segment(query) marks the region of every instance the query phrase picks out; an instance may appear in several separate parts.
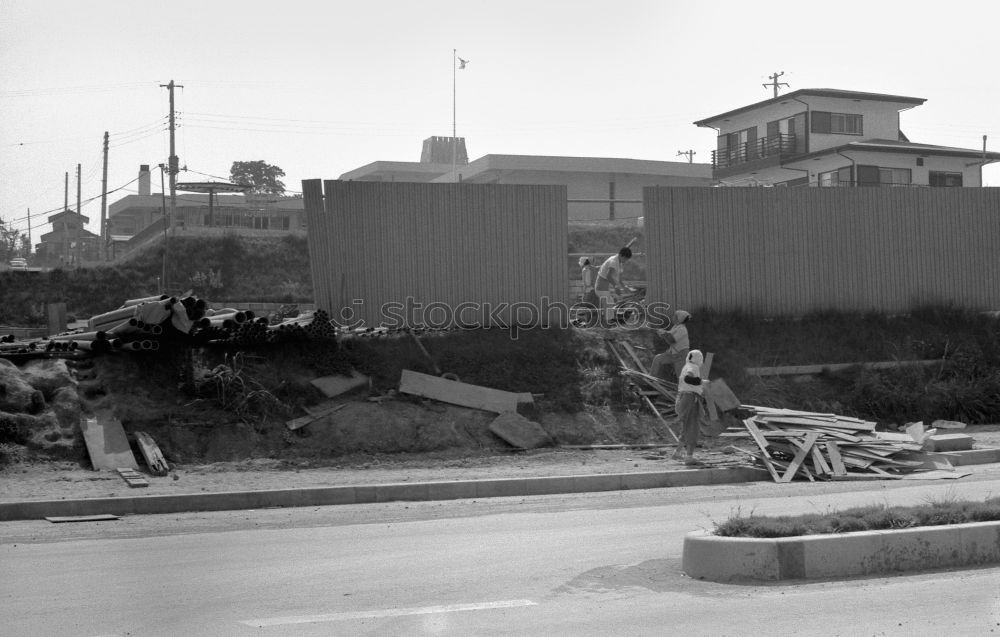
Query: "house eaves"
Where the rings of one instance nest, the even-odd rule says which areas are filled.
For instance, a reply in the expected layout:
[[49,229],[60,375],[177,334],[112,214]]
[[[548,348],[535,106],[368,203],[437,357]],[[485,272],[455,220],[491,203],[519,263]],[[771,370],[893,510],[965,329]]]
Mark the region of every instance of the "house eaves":
[[914,154],[914,155],[959,157],[985,160],[985,164],[1000,161],[1000,152],[985,152],[976,150],[917,143],[874,139],[865,141],[859,141],[798,156],[784,162],[785,165],[819,158],[848,151],[855,151]]
[[766,100],[739,108],[694,122],[696,126],[702,127],[715,128],[712,124],[743,113],[803,97],[821,97],[895,103],[902,104],[906,109],[923,104],[927,99],[895,95],[820,88],[822,89],[801,89]]

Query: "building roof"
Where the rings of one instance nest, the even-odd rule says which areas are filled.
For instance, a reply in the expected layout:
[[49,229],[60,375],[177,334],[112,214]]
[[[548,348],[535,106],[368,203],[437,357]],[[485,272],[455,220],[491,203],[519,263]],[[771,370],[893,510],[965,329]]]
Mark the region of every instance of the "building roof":
[[232,192],[241,193],[249,191],[252,187],[244,185],[234,184],[230,182],[213,182],[180,182],[176,183],[176,189],[182,191],[191,192],[208,193],[210,194],[224,192]]
[[779,104],[800,97],[823,97],[895,103],[903,105],[907,108],[923,104],[927,99],[912,97],[875,93],[823,88],[816,89],[800,89],[783,95],[742,107],[694,122],[695,126],[710,127],[710,123],[774,104]]
[[52,223],[54,220],[58,220],[67,217],[82,218],[84,224],[88,223],[90,218],[71,209],[68,209],[49,216],[48,219],[48,223]]
[[491,170],[516,170],[550,172],[608,173],[649,174],[676,176],[711,177],[711,165],[707,164],[618,158],[520,155],[508,155],[490,154],[482,157],[461,168],[462,178],[468,178],[476,174]]
[[961,157],[985,159],[988,164],[1000,160],[1000,152],[984,152],[979,150],[891,140],[877,139],[862,141],[857,141],[795,157],[795,162],[848,151],[882,152]]
[[397,161],[376,161],[344,173],[338,178],[342,180],[370,180],[396,176],[403,174],[409,174],[422,176],[428,181],[452,170],[452,164]]

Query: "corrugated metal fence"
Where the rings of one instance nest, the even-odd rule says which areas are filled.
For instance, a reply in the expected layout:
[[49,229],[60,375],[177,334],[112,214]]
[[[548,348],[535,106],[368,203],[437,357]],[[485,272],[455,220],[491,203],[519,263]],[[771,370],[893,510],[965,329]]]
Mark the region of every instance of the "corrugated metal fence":
[[308,216],[308,241],[316,307],[329,309],[335,320],[345,325],[361,321],[368,327],[418,325],[441,327],[457,324],[480,325],[545,324],[562,322],[560,312],[567,290],[567,190],[562,186],[354,182],[333,180],[303,180],[304,203]]
[[903,312],[925,303],[949,303],[968,309],[1000,309],[1000,188],[853,188],[831,189],[803,188],[644,188],[649,300],[665,302],[674,307],[745,311],[765,316],[794,315],[821,309],[891,312]]

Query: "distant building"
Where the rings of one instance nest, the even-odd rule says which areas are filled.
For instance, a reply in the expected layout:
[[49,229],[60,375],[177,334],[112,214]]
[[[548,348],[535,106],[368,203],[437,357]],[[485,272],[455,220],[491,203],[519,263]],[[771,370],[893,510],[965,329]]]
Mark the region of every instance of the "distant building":
[[[268,236],[304,233],[307,228],[302,198],[270,195],[205,194],[178,191],[176,198],[176,217],[170,222],[171,232],[182,235],[232,234],[258,236]],[[119,257],[148,242],[162,238],[170,206],[170,194],[151,193],[149,165],[142,165],[139,170],[139,194],[126,196],[108,206],[108,225],[113,245],[113,257]],[[204,190],[212,185],[208,183],[197,184]],[[220,190],[232,185],[220,181]]]
[[95,262],[100,260],[100,237],[84,229],[90,218],[72,210],[68,209],[48,217],[48,221],[54,230],[41,236],[40,243],[36,244],[34,261],[37,265],[45,267],[64,267]]
[[982,186],[982,165],[1000,160],[1000,153],[916,143],[910,141],[900,128],[900,112],[923,104],[926,100],[921,98],[832,89],[802,89],[694,122],[698,126],[715,129],[718,133],[716,150],[712,153],[712,176],[724,185],[844,186]]
[[425,140],[420,162],[378,161],[342,174],[341,180],[373,181],[448,182],[561,185],[567,186],[570,220],[624,219],[641,217],[642,213],[642,187],[647,186],[713,186],[712,167],[706,164],[613,158],[517,155],[487,155],[471,162],[465,161],[465,139],[458,138],[458,158],[453,166],[448,158],[451,151],[451,138],[434,137]]

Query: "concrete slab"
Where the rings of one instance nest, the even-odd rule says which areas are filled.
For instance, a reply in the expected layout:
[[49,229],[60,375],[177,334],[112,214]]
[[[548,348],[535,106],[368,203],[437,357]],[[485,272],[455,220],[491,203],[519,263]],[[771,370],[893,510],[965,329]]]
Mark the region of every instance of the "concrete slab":
[[497,416],[491,423],[489,427],[490,431],[515,448],[524,449],[533,449],[552,445],[552,439],[544,429],[537,423],[515,412],[506,412]]
[[924,441],[924,448],[929,451],[934,452],[962,451],[972,449],[974,440],[971,435],[960,433],[951,433],[947,434],[937,434],[926,437]]

